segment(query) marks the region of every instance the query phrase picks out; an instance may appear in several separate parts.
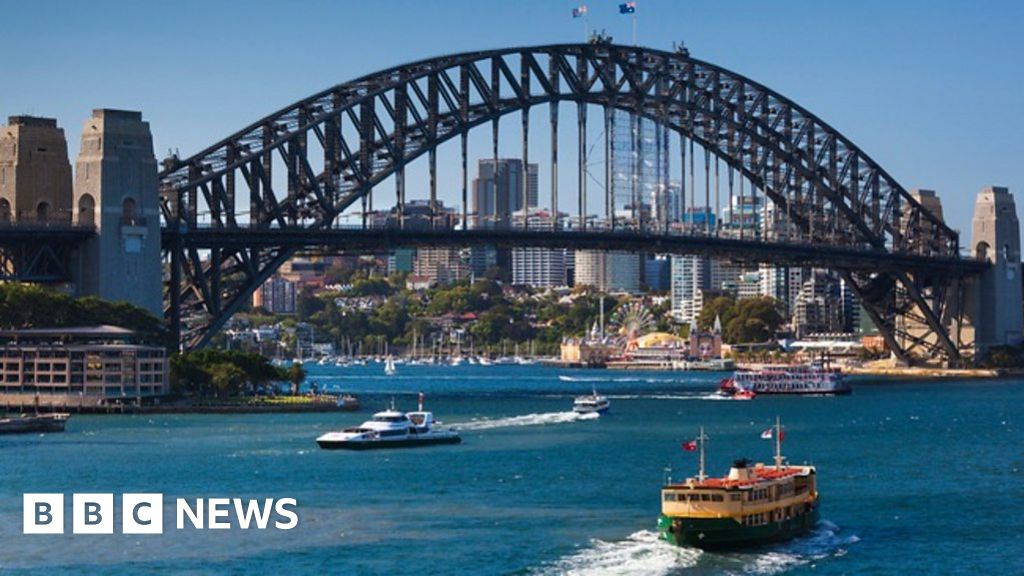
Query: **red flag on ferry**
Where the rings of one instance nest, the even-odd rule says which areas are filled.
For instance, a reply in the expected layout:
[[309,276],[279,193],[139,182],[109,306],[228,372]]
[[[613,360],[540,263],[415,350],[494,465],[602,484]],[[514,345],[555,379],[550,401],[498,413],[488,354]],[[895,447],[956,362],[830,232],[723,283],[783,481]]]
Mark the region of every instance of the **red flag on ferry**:
[[686,442],[682,443],[682,450],[690,452],[697,451],[698,447],[696,440]]
[[779,440],[780,442],[784,441],[785,435],[785,430],[781,428],[780,427],[779,434]]

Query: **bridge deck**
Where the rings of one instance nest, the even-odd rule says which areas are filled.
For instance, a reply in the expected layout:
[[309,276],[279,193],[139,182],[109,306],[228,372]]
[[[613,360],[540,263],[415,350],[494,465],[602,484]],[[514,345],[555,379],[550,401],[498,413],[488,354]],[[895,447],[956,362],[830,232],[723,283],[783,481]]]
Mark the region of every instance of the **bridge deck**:
[[612,250],[680,255],[701,255],[725,258],[736,262],[818,267],[886,272],[927,272],[931,274],[962,276],[976,274],[986,269],[988,264],[973,260],[929,257],[833,246],[824,246],[802,243],[766,242],[694,235],[668,235],[655,233],[596,231],[494,230],[483,229],[463,231],[440,230],[376,229],[331,229],[321,230],[277,228],[264,229],[242,228],[202,228],[189,230],[179,235],[173,230],[164,228],[163,235],[165,247],[178,239],[185,248],[206,249],[210,248],[233,249],[286,247],[304,250],[320,248],[335,251],[354,251],[369,252],[419,246],[460,247],[487,245],[509,248],[536,247],[581,250]]

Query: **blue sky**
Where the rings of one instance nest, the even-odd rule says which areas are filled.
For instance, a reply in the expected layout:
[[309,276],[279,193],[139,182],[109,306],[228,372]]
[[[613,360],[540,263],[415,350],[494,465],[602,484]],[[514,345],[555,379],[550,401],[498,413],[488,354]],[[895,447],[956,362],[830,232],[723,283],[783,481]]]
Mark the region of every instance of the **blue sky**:
[[[72,155],[77,153],[79,129],[93,107],[139,109],[153,127],[158,158],[174,147],[189,155],[278,108],[329,86],[391,65],[435,55],[474,49],[581,40],[583,23],[570,17],[571,8],[583,2],[556,0],[480,1],[238,1],[216,0],[171,2],[0,0],[0,115],[31,114],[56,117],[67,132]],[[975,192],[988,183],[1024,190],[1022,75],[1024,1],[887,0],[638,0],[638,32],[640,44],[669,49],[673,41],[684,40],[695,56],[747,75],[788,96],[838,128],[891,172],[905,187],[935,188],[942,197],[950,225],[968,231]],[[623,44],[630,41],[630,18],[617,15],[617,0],[588,1],[591,27],[605,30]],[[442,173],[442,186],[454,186],[459,172]]]

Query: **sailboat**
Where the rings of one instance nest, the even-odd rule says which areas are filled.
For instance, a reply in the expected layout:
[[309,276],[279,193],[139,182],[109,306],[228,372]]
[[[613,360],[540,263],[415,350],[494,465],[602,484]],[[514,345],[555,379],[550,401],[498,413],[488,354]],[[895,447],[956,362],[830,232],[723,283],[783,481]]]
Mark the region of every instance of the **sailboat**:
[[396,369],[395,364],[393,359],[390,355],[386,358],[384,371],[386,375],[391,376],[396,375]]

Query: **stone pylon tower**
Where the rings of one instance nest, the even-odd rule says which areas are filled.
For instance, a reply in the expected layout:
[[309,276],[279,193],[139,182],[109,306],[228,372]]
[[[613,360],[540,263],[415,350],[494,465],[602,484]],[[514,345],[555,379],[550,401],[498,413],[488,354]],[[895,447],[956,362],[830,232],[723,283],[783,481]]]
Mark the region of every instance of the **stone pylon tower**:
[[157,167],[149,124],[143,121],[140,112],[103,109],[96,109],[84,124],[79,155],[76,164],[74,187],[74,222],[80,224],[95,224],[98,233],[84,249],[80,273],[80,292],[114,301],[126,301],[149,310],[158,317],[162,317],[162,276],[159,211],[157,187]]
[[1021,243],[1018,218],[1013,197],[1006,187],[988,187],[981,190],[977,197],[972,225],[972,250],[977,259],[989,262],[993,265],[976,279],[968,299],[969,313],[975,332],[975,345],[978,355],[982,356],[989,347],[1000,345],[1015,345],[1021,343],[1024,330],[1024,292],[1021,275]]
[[25,116],[9,117],[8,125],[0,127],[0,223],[14,223],[48,225],[54,223],[70,224],[71,220],[72,185],[71,171],[64,132],[54,119]]

